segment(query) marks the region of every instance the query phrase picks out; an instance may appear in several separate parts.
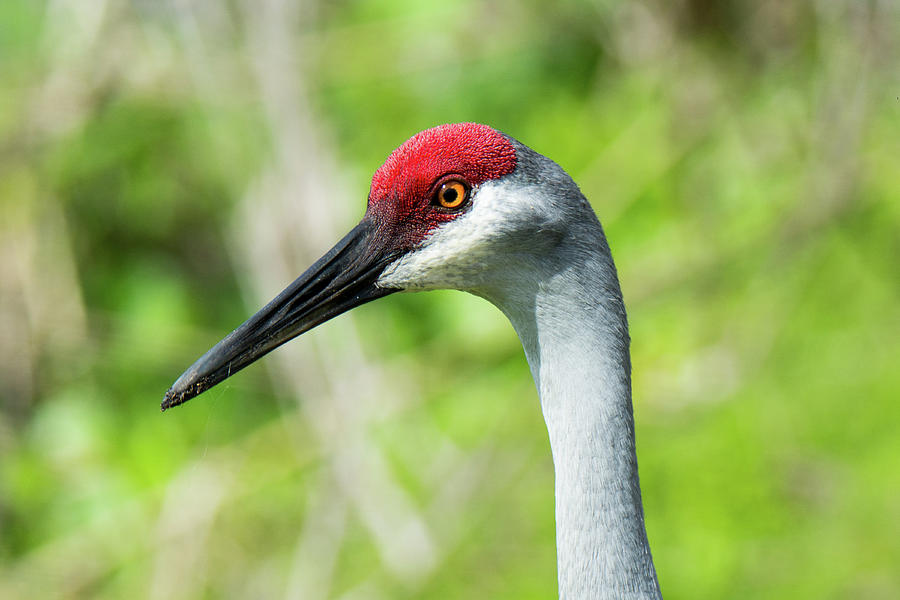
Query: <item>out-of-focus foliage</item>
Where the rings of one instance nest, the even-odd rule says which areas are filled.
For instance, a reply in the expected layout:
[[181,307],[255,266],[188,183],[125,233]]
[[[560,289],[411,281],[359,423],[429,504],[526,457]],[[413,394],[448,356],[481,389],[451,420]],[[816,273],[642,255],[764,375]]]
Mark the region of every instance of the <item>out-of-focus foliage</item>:
[[[156,408],[166,387],[195,358],[273,294],[362,214],[369,174],[410,134],[438,123],[468,120],[490,123],[561,163],[592,200],[613,246],[631,319],[638,448],[648,529],[663,591],[668,598],[895,598],[900,596],[900,278],[900,9],[894,0],[603,2],[283,2],[3,0],[0,17],[0,598],[551,598],[555,593],[552,464],[537,400],[517,339],[497,310],[463,294],[394,295],[350,314],[293,343],[302,360],[267,359],[176,411],[161,416]],[[268,238],[297,241],[304,253],[271,245],[252,251]],[[285,201],[258,217],[273,196]]]

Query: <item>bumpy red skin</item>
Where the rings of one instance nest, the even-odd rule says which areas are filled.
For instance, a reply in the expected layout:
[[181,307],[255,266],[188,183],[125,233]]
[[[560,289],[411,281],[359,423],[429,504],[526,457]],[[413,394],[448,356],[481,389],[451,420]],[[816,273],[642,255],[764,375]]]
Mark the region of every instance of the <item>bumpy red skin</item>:
[[449,178],[462,179],[474,189],[486,181],[502,177],[514,171],[517,162],[515,149],[507,137],[488,126],[472,123],[442,125],[418,133],[397,148],[374,174],[368,199],[366,217],[373,219],[380,230],[391,239],[396,248],[406,250],[414,248],[436,227],[459,216],[462,212],[450,212],[434,206],[431,201],[438,187]]

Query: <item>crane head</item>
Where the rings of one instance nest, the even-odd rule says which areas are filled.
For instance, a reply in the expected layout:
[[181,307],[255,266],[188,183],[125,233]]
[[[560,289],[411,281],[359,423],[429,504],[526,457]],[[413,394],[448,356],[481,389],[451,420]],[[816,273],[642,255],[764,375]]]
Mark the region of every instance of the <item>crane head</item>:
[[489,126],[470,123],[442,125],[416,134],[393,152],[373,176],[365,215],[359,224],[273,300],[198,359],[165,393],[162,410],[184,403],[298,335],[354,307],[398,291],[445,288],[460,289],[489,296],[487,288],[540,256],[562,236],[566,203],[588,206],[573,182],[556,164]]

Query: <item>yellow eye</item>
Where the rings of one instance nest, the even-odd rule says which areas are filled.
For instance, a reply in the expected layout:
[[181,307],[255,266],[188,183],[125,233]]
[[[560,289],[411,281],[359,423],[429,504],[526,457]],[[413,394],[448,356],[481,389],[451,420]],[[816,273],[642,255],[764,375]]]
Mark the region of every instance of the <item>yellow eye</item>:
[[468,187],[464,182],[457,180],[449,180],[442,184],[436,193],[435,203],[443,208],[454,209],[461,207],[468,197]]

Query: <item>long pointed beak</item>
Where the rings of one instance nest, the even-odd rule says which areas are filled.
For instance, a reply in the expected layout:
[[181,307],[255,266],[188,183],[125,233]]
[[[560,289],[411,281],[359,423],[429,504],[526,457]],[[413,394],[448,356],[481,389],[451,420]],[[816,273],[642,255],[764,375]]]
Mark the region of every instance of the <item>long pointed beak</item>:
[[291,339],[340,314],[372,300],[385,296],[399,290],[377,287],[376,281],[386,266],[398,256],[397,252],[385,249],[377,238],[374,224],[366,217],[327,253],[262,309],[208,351],[183,373],[166,393],[160,408],[165,410],[183,403],[207,390]]

